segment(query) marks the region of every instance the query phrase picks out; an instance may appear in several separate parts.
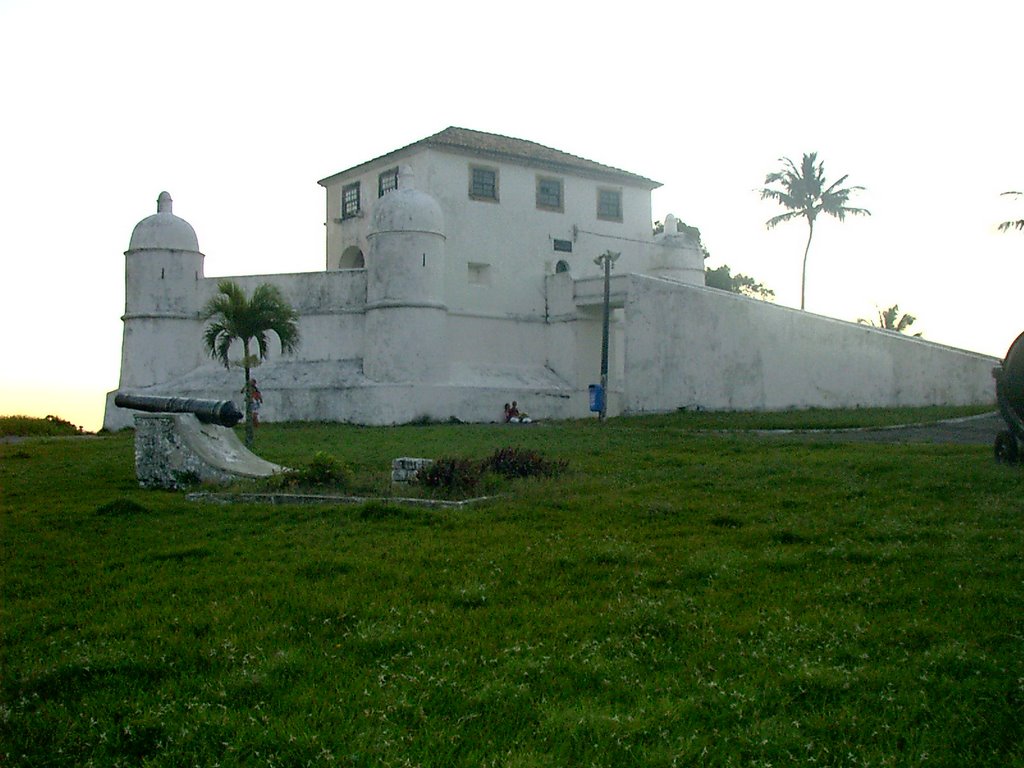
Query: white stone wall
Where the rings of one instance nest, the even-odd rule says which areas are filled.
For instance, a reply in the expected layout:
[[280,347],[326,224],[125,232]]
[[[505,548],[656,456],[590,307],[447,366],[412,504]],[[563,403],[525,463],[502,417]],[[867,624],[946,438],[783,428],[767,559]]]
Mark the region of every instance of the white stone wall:
[[991,371],[997,359],[862,325],[829,318],[707,288],[672,284],[631,275],[626,311],[624,410],[628,412],[660,411],[696,407],[723,410],[862,407],[989,403],[995,399]]
[[[221,279],[229,279],[237,283],[250,295],[257,286],[266,283],[276,286],[299,315],[300,347],[290,359],[305,361],[342,360],[362,358],[363,352],[366,294],[367,290],[365,270],[338,270],[330,272],[261,275],[207,279],[203,286],[205,301],[216,294],[217,284]],[[280,348],[276,337],[270,333],[270,357],[280,358]],[[240,350],[232,350],[232,356],[242,357]]]

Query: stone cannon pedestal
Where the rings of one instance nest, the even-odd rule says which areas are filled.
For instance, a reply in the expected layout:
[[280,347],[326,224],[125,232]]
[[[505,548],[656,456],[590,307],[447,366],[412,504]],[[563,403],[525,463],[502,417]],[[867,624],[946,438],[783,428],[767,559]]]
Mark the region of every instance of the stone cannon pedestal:
[[135,415],[135,456],[136,474],[141,487],[147,488],[178,489],[201,483],[228,484],[239,479],[267,477],[283,471],[282,467],[262,459],[245,448],[231,429],[211,424],[203,424],[192,413],[140,413]]

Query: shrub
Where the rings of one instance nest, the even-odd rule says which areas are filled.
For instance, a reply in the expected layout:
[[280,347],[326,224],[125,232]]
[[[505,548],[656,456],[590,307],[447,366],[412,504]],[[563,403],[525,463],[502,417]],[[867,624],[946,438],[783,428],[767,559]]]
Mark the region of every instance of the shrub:
[[557,475],[564,471],[567,467],[568,463],[564,460],[551,461],[535,450],[512,447],[498,448],[489,458],[484,460],[483,464],[484,468],[506,478],[549,477]]
[[335,457],[319,450],[306,467],[298,469],[290,469],[279,475],[275,476],[273,484],[283,488],[324,488],[345,489],[351,485],[351,474]]
[[457,457],[444,457],[438,459],[432,464],[420,470],[417,474],[417,481],[425,487],[448,492],[466,492],[474,490],[480,482],[484,469],[479,462],[469,459]]
[[64,436],[85,434],[83,428],[51,414],[44,419],[19,415],[0,417],[0,436]]

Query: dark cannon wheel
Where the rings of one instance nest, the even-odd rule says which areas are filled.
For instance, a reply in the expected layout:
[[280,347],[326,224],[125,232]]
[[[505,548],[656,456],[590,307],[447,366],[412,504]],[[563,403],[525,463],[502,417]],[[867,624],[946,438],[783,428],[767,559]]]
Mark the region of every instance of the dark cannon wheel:
[[1013,434],[1008,431],[1004,431],[997,434],[994,448],[996,461],[1000,463],[1012,464],[1017,462],[1019,458],[1019,451],[1017,441]]
[[1002,364],[993,370],[993,375],[996,385],[996,398],[999,411],[1009,430],[1001,433],[996,437],[995,454],[997,461],[1008,463],[1014,463],[1021,460],[1021,443],[1024,443],[1024,333],[1021,333],[1012,343]]

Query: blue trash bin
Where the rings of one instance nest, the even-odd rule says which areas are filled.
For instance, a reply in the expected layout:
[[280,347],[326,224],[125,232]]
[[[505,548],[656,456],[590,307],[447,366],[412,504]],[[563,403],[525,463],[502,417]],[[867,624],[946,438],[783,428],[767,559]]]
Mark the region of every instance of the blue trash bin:
[[591,412],[596,412],[601,413],[604,409],[604,394],[603,387],[598,384],[589,385],[589,408]]

